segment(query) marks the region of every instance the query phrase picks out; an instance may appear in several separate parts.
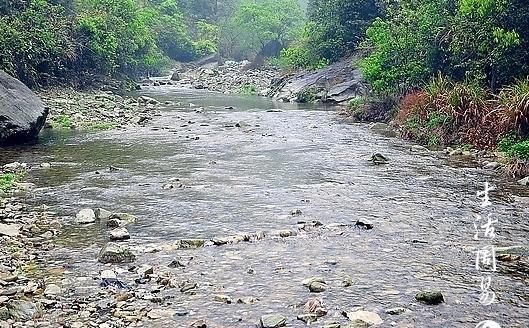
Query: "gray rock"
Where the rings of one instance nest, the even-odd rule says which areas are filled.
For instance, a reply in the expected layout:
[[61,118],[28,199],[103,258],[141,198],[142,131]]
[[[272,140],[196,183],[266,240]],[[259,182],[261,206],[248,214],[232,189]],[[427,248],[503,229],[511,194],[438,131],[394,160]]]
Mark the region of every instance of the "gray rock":
[[326,324],[321,327],[323,328],[341,328],[341,327],[340,323],[328,323],[330,324]]
[[286,324],[287,318],[282,315],[276,314],[270,314],[268,315],[263,315],[260,319],[260,326],[263,328],[276,328],[286,326]]
[[173,243],[173,248],[178,249],[191,249],[203,247],[205,244],[205,240],[203,239],[181,239],[183,240],[178,240]]
[[207,328],[207,324],[206,321],[201,319],[202,320],[198,320],[192,323],[190,327],[193,328]]
[[41,316],[41,311],[38,306],[34,303],[28,301],[20,300],[12,300],[7,306],[9,313],[10,318],[12,318],[18,321],[29,321],[37,318]]
[[80,224],[88,224],[96,222],[96,216],[93,210],[91,209],[83,209],[76,215],[75,222],[75,223]]
[[297,318],[298,320],[302,321],[308,325],[309,325],[317,321],[318,320],[318,316],[315,314],[301,314],[303,315],[298,315]]
[[525,178],[518,180],[518,182],[516,182],[520,185],[527,186],[529,185],[529,177],[525,177]]
[[373,229],[374,225],[370,220],[363,218],[362,219],[358,219],[355,224],[355,226],[363,228],[367,230]]
[[148,104],[155,105],[159,104],[159,101],[151,97],[145,96],[140,96],[138,99],[138,103],[144,104]]
[[155,320],[165,318],[171,318],[176,314],[175,310],[169,309],[153,309],[147,313],[148,318]]
[[115,243],[109,242],[102,248],[100,252],[98,257],[98,261],[102,263],[130,263],[135,261],[136,257],[127,247],[119,245]]
[[181,292],[184,293],[188,292],[197,288],[198,287],[197,283],[191,282],[185,282],[180,289]]
[[61,294],[61,288],[58,286],[54,284],[49,284],[48,286],[47,284],[45,291],[44,290],[44,295],[49,296],[55,296]]
[[365,327],[382,324],[384,322],[383,321],[377,313],[367,311],[359,310],[361,311],[357,311],[345,312],[345,316],[355,324],[359,327],[363,327],[364,322],[366,325]]
[[253,297],[250,296],[250,297],[239,298],[237,301],[238,304],[254,304],[260,301],[258,300],[260,299]]
[[311,277],[313,278],[309,278],[302,281],[303,286],[307,287],[311,292],[318,293],[324,292],[327,288],[327,286],[323,278],[317,277]]
[[429,152],[429,149],[423,146],[419,145],[412,145],[410,149],[411,152]]
[[421,291],[423,292],[419,292],[416,296],[416,300],[422,303],[429,305],[437,305],[444,302],[444,297],[441,291]]
[[112,215],[113,214],[109,211],[102,208],[97,208],[95,211],[95,213],[96,219],[101,220],[108,220]]
[[137,271],[137,272],[142,278],[146,278],[150,275],[154,274],[154,270],[153,266],[147,265],[142,265]]
[[35,139],[44,125],[49,111],[38,97],[28,88],[23,83],[0,70],[0,146],[10,144],[21,143]]
[[495,170],[501,167],[501,164],[498,162],[492,161],[494,162],[486,162],[483,168],[489,170]]
[[273,79],[269,88],[270,91],[268,95],[280,100],[289,100],[302,101],[307,99],[306,93],[311,93],[315,98],[319,98],[324,102],[345,102],[363,94],[366,87],[363,81],[361,70],[352,66],[350,59],[346,59],[328,66],[322,69],[310,72],[301,72],[290,77],[284,77]]
[[107,222],[107,227],[114,228],[120,227],[122,223],[121,220],[117,219],[113,218],[115,219],[109,219]]
[[279,232],[279,236],[283,238],[285,238],[295,236],[298,234],[295,231],[291,230],[282,230],[280,231]]
[[233,302],[231,298],[232,297],[230,297],[226,295],[221,295],[219,294],[214,296],[214,301],[217,302],[223,303],[230,304]]
[[22,227],[21,225],[17,224],[0,224],[0,235],[11,237],[16,237],[20,235],[20,231]]
[[327,289],[327,285],[323,282],[316,282],[318,281],[311,283],[308,288],[309,288],[310,292],[316,293],[320,293],[325,291]]
[[293,210],[289,213],[293,216],[301,216],[303,214],[301,210],[300,209],[297,209]]
[[109,218],[109,220],[114,219],[120,220],[123,223],[136,223],[137,221],[137,217],[133,215],[126,213],[113,213]]
[[371,156],[370,161],[374,163],[376,165],[384,164],[388,164],[389,163],[389,159],[385,156],[384,155],[379,153],[376,153]]
[[130,239],[130,235],[127,229],[123,227],[121,228],[117,228],[111,231],[110,232],[110,239],[116,241],[122,240],[126,240]]
[[409,312],[409,310],[405,308],[401,307],[394,307],[396,308],[391,308],[386,310],[385,313],[391,315],[399,315],[403,314],[407,312]]

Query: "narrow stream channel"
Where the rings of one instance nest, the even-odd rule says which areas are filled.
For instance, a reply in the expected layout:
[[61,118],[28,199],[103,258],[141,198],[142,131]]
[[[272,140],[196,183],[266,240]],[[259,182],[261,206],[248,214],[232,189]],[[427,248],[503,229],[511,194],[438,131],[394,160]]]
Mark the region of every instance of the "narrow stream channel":
[[[181,102],[180,106],[171,106],[145,127],[92,133],[46,132],[38,145],[6,151],[2,156],[10,161],[34,163],[51,162],[53,168],[36,172],[34,177],[38,187],[32,203],[45,203],[65,218],[65,227],[49,264],[66,269],[61,277],[75,286],[100,289],[96,280],[79,278],[96,276],[105,266],[96,261],[98,251],[108,239],[108,228],[102,225],[78,226],[73,224],[73,216],[82,208],[100,208],[137,215],[139,221],[127,227],[132,237],[127,243],[139,256],[136,265],[147,264],[165,268],[176,257],[194,257],[185,269],[173,269],[175,276],[199,283],[197,293],[191,296],[168,290],[161,293],[168,299],[162,308],[185,308],[190,314],[155,323],[151,327],[188,327],[193,320],[205,318],[209,327],[253,327],[261,315],[274,312],[287,315],[290,327],[305,327],[295,316],[301,311],[296,307],[312,296],[300,281],[319,275],[327,282],[328,290],[318,295],[327,305],[330,313],[313,325],[320,327],[328,321],[346,321],[339,312],[358,306],[381,315],[384,327],[474,327],[480,320],[491,319],[513,328],[529,327],[529,288],[522,278],[498,272],[493,275],[493,286],[499,301],[489,307],[479,304],[480,274],[475,268],[475,251],[484,244],[474,240],[474,214],[481,210],[476,194],[486,180],[496,184],[500,190],[492,195],[492,211],[498,220],[495,246],[527,245],[529,226],[526,193],[501,177],[467,165],[461,166],[434,152],[423,154],[410,152],[410,144],[404,141],[375,134],[364,124],[353,123],[333,110],[278,103],[266,98],[233,96],[165,87],[148,90],[144,93],[161,101]],[[261,241],[189,250],[171,250],[163,247],[179,239],[196,238],[208,239],[264,231],[269,236]],[[286,238],[273,238],[274,230],[295,229],[298,221],[320,221],[325,227]],[[441,289],[447,302],[437,306],[426,306],[415,302],[415,293],[430,289]],[[250,296],[260,299],[255,305],[214,303],[213,295],[219,293],[236,298]],[[368,160],[377,151],[391,159],[388,165],[373,166]],[[408,307],[411,312],[398,316],[385,315],[384,310],[394,307]],[[373,221],[374,229],[365,230],[352,227],[359,218]],[[343,288],[342,281],[349,276],[355,283]],[[176,187],[167,191],[161,187],[171,181]],[[291,216],[291,210],[301,209],[302,216]],[[109,165],[120,169],[110,172]]]

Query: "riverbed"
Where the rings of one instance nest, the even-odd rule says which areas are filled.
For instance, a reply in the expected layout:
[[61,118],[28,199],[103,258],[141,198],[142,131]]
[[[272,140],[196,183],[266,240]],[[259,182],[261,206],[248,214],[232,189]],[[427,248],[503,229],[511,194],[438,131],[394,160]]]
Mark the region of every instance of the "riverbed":
[[[75,309],[81,299],[111,298],[99,285],[99,271],[112,268],[128,283],[135,284],[126,271],[133,265],[152,265],[155,271],[170,274],[178,279],[198,283],[194,293],[182,293],[177,289],[154,290],[156,283],[138,284],[136,291],[160,295],[161,302],[138,296],[138,308],[182,311],[186,314],[139,321],[146,327],[186,327],[203,318],[209,327],[253,327],[263,314],[276,313],[286,316],[290,327],[304,327],[305,323],[295,318],[305,310],[302,305],[311,297],[321,298],[329,313],[312,325],[320,327],[331,322],[348,323],[341,312],[359,308],[379,314],[383,321],[382,327],[475,327],[478,322],[488,319],[501,323],[503,327],[527,327],[529,295],[527,277],[499,272],[492,273],[492,287],[499,300],[491,306],[479,304],[481,277],[487,273],[475,269],[476,251],[485,245],[510,246],[528,244],[527,192],[500,175],[449,159],[437,152],[410,152],[410,143],[374,133],[366,124],[354,123],[331,108],[275,102],[267,98],[184,90],[168,86],[148,88],[141,93],[163,102],[172,102],[146,126],[97,132],[44,132],[39,144],[2,151],[2,162],[51,163],[51,169],[34,171],[29,178],[38,186],[28,201],[33,204],[45,203],[62,218],[64,228],[47,260],[50,266],[62,269],[55,279],[68,291],[64,296],[65,307]],[[137,254],[137,263],[110,266],[97,263],[97,253],[108,240],[108,228],[103,224],[73,225],[75,214],[84,208],[104,208],[114,212],[127,212],[139,217],[137,223],[127,226],[132,238],[124,243]],[[212,239],[253,233],[264,231],[265,239],[185,250],[170,247],[177,239]],[[475,213],[492,213],[498,220],[495,239],[476,241],[474,227]],[[71,312],[55,310],[52,321],[109,323],[110,327],[120,326],[110,311],[84,319]],[[415,301],[415,294],[425,290],[441,290],[446,301],[431,307]],[[498,191],[491,193],[492,206],[483,211],[475,192],[483,189],[485,180],[497,185]],[[311,276],[325,279],[327,289],[321,293],[311,293],[301,282]],[[373,165],[369,160],[373,153],[380,153],[389,158],[389,165]],[[185,267],[168,269],[168,264],[178,258],[187,259]],[[409,309],[403,315],[390,315],[384,311],[397,307]],[[234,298],[232,304],[215,301],[217,293]],[[374,228],[368,230],[356,225],[358,220],[369,220]],[[236,304],[235,299],[254,297],[254,304]],[[317,222],[323,225],[300,230],[302,222]],[[278,231],[287,229],[296,233],[292,236],[280,237]]]

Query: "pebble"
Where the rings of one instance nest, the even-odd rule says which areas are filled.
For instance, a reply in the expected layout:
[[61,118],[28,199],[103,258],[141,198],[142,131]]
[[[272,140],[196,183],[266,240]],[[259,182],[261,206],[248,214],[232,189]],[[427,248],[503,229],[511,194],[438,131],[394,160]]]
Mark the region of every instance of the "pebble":
[[229,296],[225,295],[215,295],[214,297],[214,301],[217,302],[223,303],[230,304],[232,303],[232,299]]

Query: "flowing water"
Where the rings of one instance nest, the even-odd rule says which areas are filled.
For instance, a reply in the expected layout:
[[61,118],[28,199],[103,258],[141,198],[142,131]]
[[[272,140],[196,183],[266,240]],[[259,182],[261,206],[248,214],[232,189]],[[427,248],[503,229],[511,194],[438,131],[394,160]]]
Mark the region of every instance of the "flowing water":
[[[139,254],[137,263],[163,267],[179,256],[194,257],[185,269],[172,269],[175,276],[199,282],[195,296],[183,295],[178,290],[162,292],[169,297],[163,308],[186,308],[190,314],[162,323],[144,323],[153,327],[186,327],[195,319],[206,318],[209,327],[252,327],[266,313],[281,313],[289,318],[288,326],[301,327],[306,325],[295,317],[304,311],[296,306],[314,296],[322,298],[330,313],[313,325],[320,327],[327,321],[346,321],[339,312],[357,307],[379,313],[384,321],[381,327],[475,327],[478,322],[487,319],[496,321],[504,327],[529,327],[529,289],[524,277],[493,272],[492,287],[499,301],[489,307],[479,304],[481,276],[488,274],[475,269],[476,249],[491,242],[474,240],[474,214],[482,211],[476,193],[486,180],[497,184],[498,192],[492,193],[490,212],[497,220],[495,246],[527,244],[529,226],[524,192],[502,178],[473,167],[450,161],[437,153],[420,154],[409,152],[409,143],[373,133],[366,125],[352,123],[332,110],[277,103],[265,98],[234,96],[158,87],[144,92],[162,101],[180,102],[185,105],[170,106],[145,127],[93,133],[69,133],[45,132],[39,145],[4,151],[3,160],[33,163],[52,162],[52,169],[36,171],[35,181],[40,187],[35,193],[34,203],[47,203],[64,218],[66,225],[52,262],[66,267],[65,277],[95,276],[104,266],[95,262],[99,249],[108,239],[108,229],[102,225],[80,227],[71,223],[79,209],[101,207],[117,212],[129,212],[139,217],[138,223],[128,227],[132,237],[128,244]],[[169,250],[162,247],[180,239],[221,237],[264,230],[269,237],[259,241],[189,250]],[[272,237],[278,229],[295,229],[297,221],[319,220],[325,227],[287,238]],[[430,289],[442,289],[446,303],[436,306],[421,305],[415,301],[415,293]],[[219,293],[234,297],[252,296],[261,300],[253,305],[215,303],[212,296]],[[323,294],[310,294],[300,281],[313,276],[323,277],[329,287]],[[391,159],[388,165],[371,166],[368,160],[373,152],[380,152]],[[359,219],[370,219],[375,229],[365,230],[351,227]],[[398,316],[385,315],[385,309],[406,306],[411,312]],[[343,287],[341,283],[347,277],[354,279],[353,287]],[[174,180],[175,189],[165,190],[161,186]],[[289,215],[295,208],[303,211],[301,216]],[[96,279],[88,282],[90,288],[99,288]],[[121,169],[110,173],[109,165]],[[154,248],[163,249],[155,254],[148,251]]]

